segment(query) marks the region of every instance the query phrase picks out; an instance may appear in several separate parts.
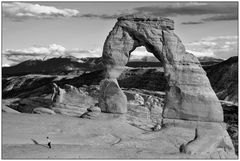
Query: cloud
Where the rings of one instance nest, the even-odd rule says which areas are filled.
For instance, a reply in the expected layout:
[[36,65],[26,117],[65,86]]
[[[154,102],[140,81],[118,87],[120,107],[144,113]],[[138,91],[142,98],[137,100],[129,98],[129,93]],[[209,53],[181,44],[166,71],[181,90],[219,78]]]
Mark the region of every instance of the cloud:
[[115,14],[111,15],[105,14],[98,14],[100,15],[96,14],[92,14],[88,13],[90,14],[84,14],[80,15],[80,17],[89,18],[97,18],[106,20],[110,19],[114,19],[118,18],[121,14]]
[[44,18],[49,19],[49,18],[66,17],[73,17],[78,16],[79,12],[78,10],[72,9],[59,9],[55,7],[51,6],[45,6],[37,4],[28,3],[18,2],[14,2],[10,3],[2,3],[2,10],[3,16],[11,19],[16,21],[20,21],[25,19],[34,18],[40,19]]
[[207,17],[200,20],[202,21],[196,21],[184,22],[181,24],[186,25],[192,25],[201,24],[205,22],[212,21],[234,20],[238,20],[238,6],[237,2],[187,2],[169,3],[163,2],[158,5],[151,6],[137,7],[132,9],[134,10],[126,12],[111,14],[90,14],[92,13],[80,15],[80,17],[91,18],[98,18],[106,20],[111,19],[115,19],[120,16],[124,14],[130,14],[128,13],[137,14],[147,14],[155,16],[169,17],[173,17],[181,15],[196,16],[203,16]]
[[203,22],[199,21],[191,21],[187,22],[183,22],[180,24],[186,25],[190,25],[203,24]]
[[148,52],[144,46],[143,46],[136,48],[131,54],[131,55],[130,59],[140,59],[144,57],[145,56],[153,56],[153,54]]
[[73,56],[78,58],[87,57],[100,57],[102,53],[102,49],[101,48],[97,48],[93,50],[82,50],[77,48],[73,49],[67,49],[64,47],[60,45],[54,44],[52,44],[48,46],[37,46],[31,47],[24,49],[8,49],[4,51],[3,52],[2,60],[2,64],[6,66],[14,65],[21,62],[31,59],[48,59],[53,57],[68,56]]
[[134,9],[139,12],[149,13],[153,15],[160,16],[167,16],[186,15],[194,15],[213,14],[228,14],[237,13],[238,9],[238,7],[237,2],[228,2],[230,3],[224,2],[220,2],[196,3],[186,3],[182,2],[182,3],[169,3],[165,5],[157,6],[153,6],[139,7]]
[[185,50],[188,52],[193,54],[198,57],[204,56],[215,57],[216,57],[213,52],[214,51],[208,50],[198,52],[200,51],[189,50]]
[[138,7],[133,9],[138,13],[148,14],[156,16],[168,16],[172,17],[180,15],[188,15],[192,16],[201,15],[205,15],[209,17],[201,20],[206,21],[210,21],[231,20],[237,20],[238,18],[238,2],[198,2],[200,3],[189,2],[183,3],[185,2],[180,2],[178,3],[162,3],[161,5],[157,6],[152,6]]
[[185,44],[186,50],[191,53],[192,53],[197,56],[210,56],[222,58],[226,59],[232,56],[234,56],[238,55],[238,37],[236,36],[219,36],[217,37],[208,37],[201,39],[201,40]]
[[232,20],[238,20],[238,14],[236,13],[237,14],[232,14],[218,15],[210,17],[203,19],[203,21],[217,21]]

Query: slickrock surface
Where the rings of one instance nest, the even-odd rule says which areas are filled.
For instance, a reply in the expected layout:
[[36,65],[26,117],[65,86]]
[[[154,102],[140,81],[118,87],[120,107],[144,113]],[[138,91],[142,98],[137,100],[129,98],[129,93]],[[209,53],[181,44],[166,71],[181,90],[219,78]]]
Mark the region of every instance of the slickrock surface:
[[[95,120],[69,117],[58,115],[51,115],[15,114],[3,113],[2,118],[3,119],[2,126],[2,157],[5,159],[23,158],[21,159],[60,159],[62,158],[71,159],[75,158],[96,159],[143,159],[147,158],[156,159],[185,159],[190,158],[195,159],[199,158],[204,159],[218,159],[237,158],[233,155],[227,154],[222,147],[216,152],[206,154],[201,154],[191,155],[179,152],[180,145],[184,144],[193,139],[195,135],[195,131],[194,128],[181,127],[169,127],[159,131],[155,132],[135,127],[128,124],[125,119],[116,114],[104,114],[104,113]],[[46,136],[49,136],[52,141],[52,149],[48,149],[46,142]]]

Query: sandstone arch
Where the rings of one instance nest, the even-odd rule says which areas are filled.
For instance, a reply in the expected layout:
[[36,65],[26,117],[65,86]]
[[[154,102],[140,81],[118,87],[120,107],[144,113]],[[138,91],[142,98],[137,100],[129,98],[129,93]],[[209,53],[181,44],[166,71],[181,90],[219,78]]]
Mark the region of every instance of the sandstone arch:
[[[165,105],[163,115],[164,118],[173,119],[192,120],[218,122],[223,121],[223,112],[219,101],[211,87],[210,83],[205,73],[196,57],[192,54],[186,53],[185,48],[178,36],[173,32],[174,28],[174,23],[171,19],[146,16],[132,15],[120,17],[105,41],[102,56],[104,65],[105,65],[107,84],[105,79],[101,84],[102,97],[99,101],[102,111],[116,113],[125,113],[127,108],[126,100],[125,96],[119,87],[116,79],[121,73],[124,67],[127,63],[130,57],[131,52],[137,47],[141,46],[145,46],[148,52],[151,52],[159,60],[164,64],[165,77],[167,78],[169,88],[166,92]],[[114,86],[114,90],[109,90],[108,85]]]

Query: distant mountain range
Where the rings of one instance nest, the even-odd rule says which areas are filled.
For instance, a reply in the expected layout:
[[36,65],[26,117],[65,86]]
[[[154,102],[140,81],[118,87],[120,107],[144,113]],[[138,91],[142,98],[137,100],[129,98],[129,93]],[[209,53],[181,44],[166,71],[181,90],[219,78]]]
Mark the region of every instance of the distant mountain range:
[[86,71],[91,71],[102,66],[101,63],[101,58],[83,58],[81,59],[77,58],[70,56],[72,57],[67,56],[69,57],[63,57],[53,58],[45,60],[28,60],[11,67],[3,67],[2,70],[2,76],[4,77],[15,76],[19,76],[29,74],[37,74],[56,75],[66,75],[70,74],[77,75],[82,73]]
[[227,59],[227,60],[217,64],[210,66],[205,66],[203,67],[206,72],[209,79],[213,88],[217,95],[219,99],[227,101],[230,101],[236,104],[238,103],[238,56],[237,56]]
[[[70,56],[66,57],[51,58],[46,60],[28,60],[11,67],[2,67],[2,76],[4,77],[15,76],[19,76],[28,74],[32,74],[61,75],[78,75],[84,72],[88,71],[92,71],[98,69],[98,70],[103,68],[102,59],[101,57],[93,58],[78,58]],[[126,66],[131,67],[162,67],[162,63],[153,56],[145,56],[144,58],[131,60]],[[212,57],[199,57],[199,61],[203,66],[216,64],[225,60],[221,59]]]
[[202,66],[209,65],[213,65],[224,61],[224,59],[214,57],[204,56],[199,56],[201,57],[197,57]]

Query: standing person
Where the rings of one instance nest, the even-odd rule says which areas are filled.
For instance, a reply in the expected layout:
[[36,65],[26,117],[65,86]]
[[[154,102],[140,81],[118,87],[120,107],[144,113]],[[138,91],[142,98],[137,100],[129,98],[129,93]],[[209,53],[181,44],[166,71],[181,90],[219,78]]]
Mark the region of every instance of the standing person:
[[47,140],[47,144],[50,149],[51,149],[51,141],[48,136],[47,138],[46,136]]

